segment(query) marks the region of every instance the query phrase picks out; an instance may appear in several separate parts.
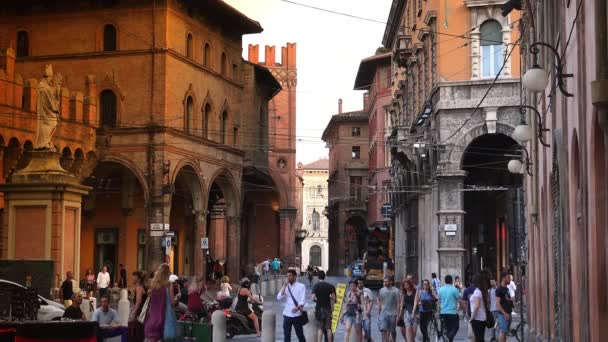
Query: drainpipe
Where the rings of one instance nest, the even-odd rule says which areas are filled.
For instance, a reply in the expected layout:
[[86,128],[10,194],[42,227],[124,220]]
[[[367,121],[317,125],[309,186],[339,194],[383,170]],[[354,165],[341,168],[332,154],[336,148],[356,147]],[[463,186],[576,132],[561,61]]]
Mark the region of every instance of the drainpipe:
[[605,133],[608,133],[608,46],[608,42],[607,14],[608,8],[606,0],[594,0],[595,26],[596,65],[597,69],[596,74],[596,80],[591,83],[592,104],[598,109],[598,121]]

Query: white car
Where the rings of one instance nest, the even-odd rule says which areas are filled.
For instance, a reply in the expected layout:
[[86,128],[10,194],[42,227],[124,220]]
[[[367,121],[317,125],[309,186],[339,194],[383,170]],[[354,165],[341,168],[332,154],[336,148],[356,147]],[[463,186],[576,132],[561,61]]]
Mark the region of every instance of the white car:
[[[38,315],[37,319],[41,321],[47,321],[59,319],[63,316],[65,310],[64,306],[51,300],[45,298],[39,295],[38,298],[40,305],[40,307],[38,311]],[[7,280],[0,279],[0,287],[9,287],[14,286],[19,288],[26,289],[26,287],[17,283],[12,282]]]

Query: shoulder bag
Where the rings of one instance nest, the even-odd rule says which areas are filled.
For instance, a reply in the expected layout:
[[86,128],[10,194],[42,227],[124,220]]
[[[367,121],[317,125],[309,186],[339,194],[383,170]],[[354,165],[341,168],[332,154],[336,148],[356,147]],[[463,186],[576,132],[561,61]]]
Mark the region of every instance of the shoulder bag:
[[[302,325],[306,325],[309,321],[307,311],[300,309],[301,314],[302,315],[298,316],[297,322]],[[297,301],[293,295],[290,289],[290,287],[291,286],[287,285],[287,288],[289,292],[293,302],[296,307],[300,306],[299,305]]]
[[137,319],[137,321],[143,324],[144,324],[145,321],[149,310],[150,298],[150,296],[148,296],[145,301],[142,307],[142,309]]

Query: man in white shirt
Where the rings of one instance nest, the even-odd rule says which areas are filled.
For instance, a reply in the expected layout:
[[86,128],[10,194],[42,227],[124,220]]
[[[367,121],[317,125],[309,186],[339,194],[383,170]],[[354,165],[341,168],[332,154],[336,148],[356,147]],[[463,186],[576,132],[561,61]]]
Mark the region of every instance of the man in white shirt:
[[270,271],[270,260],[267,259],[263,261],[263,274],[265,279],[268,280]]
[[103,266],[101,272],[98,273],[97,280],[97,285],[99,289],[99,293],[100,297],[104,297],[104,296],[108,295],[108,289],[110,285],[110,276],[109,274],[106,266]]
[[301,320],[302,310],[304,306],[305,302],[306,289],[305,285],[296,281],[297,277],[296,271],[290,268],[287,273],[287,281],[281,288],[277,296],[277,301],[285,301],[285,304],[283,312],[283,319],[284,341],[287,342],[291,342],[291,335],[292,325],[294,328],[299,342],[305,342],[306,340],[303,331],[303,326]]

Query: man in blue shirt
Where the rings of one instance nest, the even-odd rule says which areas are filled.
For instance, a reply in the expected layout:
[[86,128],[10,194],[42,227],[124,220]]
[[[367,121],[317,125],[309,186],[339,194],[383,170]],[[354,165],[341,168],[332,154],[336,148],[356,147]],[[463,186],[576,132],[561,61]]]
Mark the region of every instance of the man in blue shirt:
[[94,311],[93,315],[91,320],[96,322],[100,325],[98,340],[100,337],[102,342],[104,339],[117,336],[121,336],[121,342],[128,342],[128,328],[120,325],[120,319],[116,310],[109,307],[109,296],[102,296],[100,300],[100,307]]
[[446,334],[450,342],[452,342],[458,331],[459,327],[458,304],[458,300],[460,297],[460,293],[453,285],[453,279],[451,275],[447,275],[445,278],[445,285],[440,288],[438,292],[438,297],[440,304],[440,314],[445,328],[442,333]]

